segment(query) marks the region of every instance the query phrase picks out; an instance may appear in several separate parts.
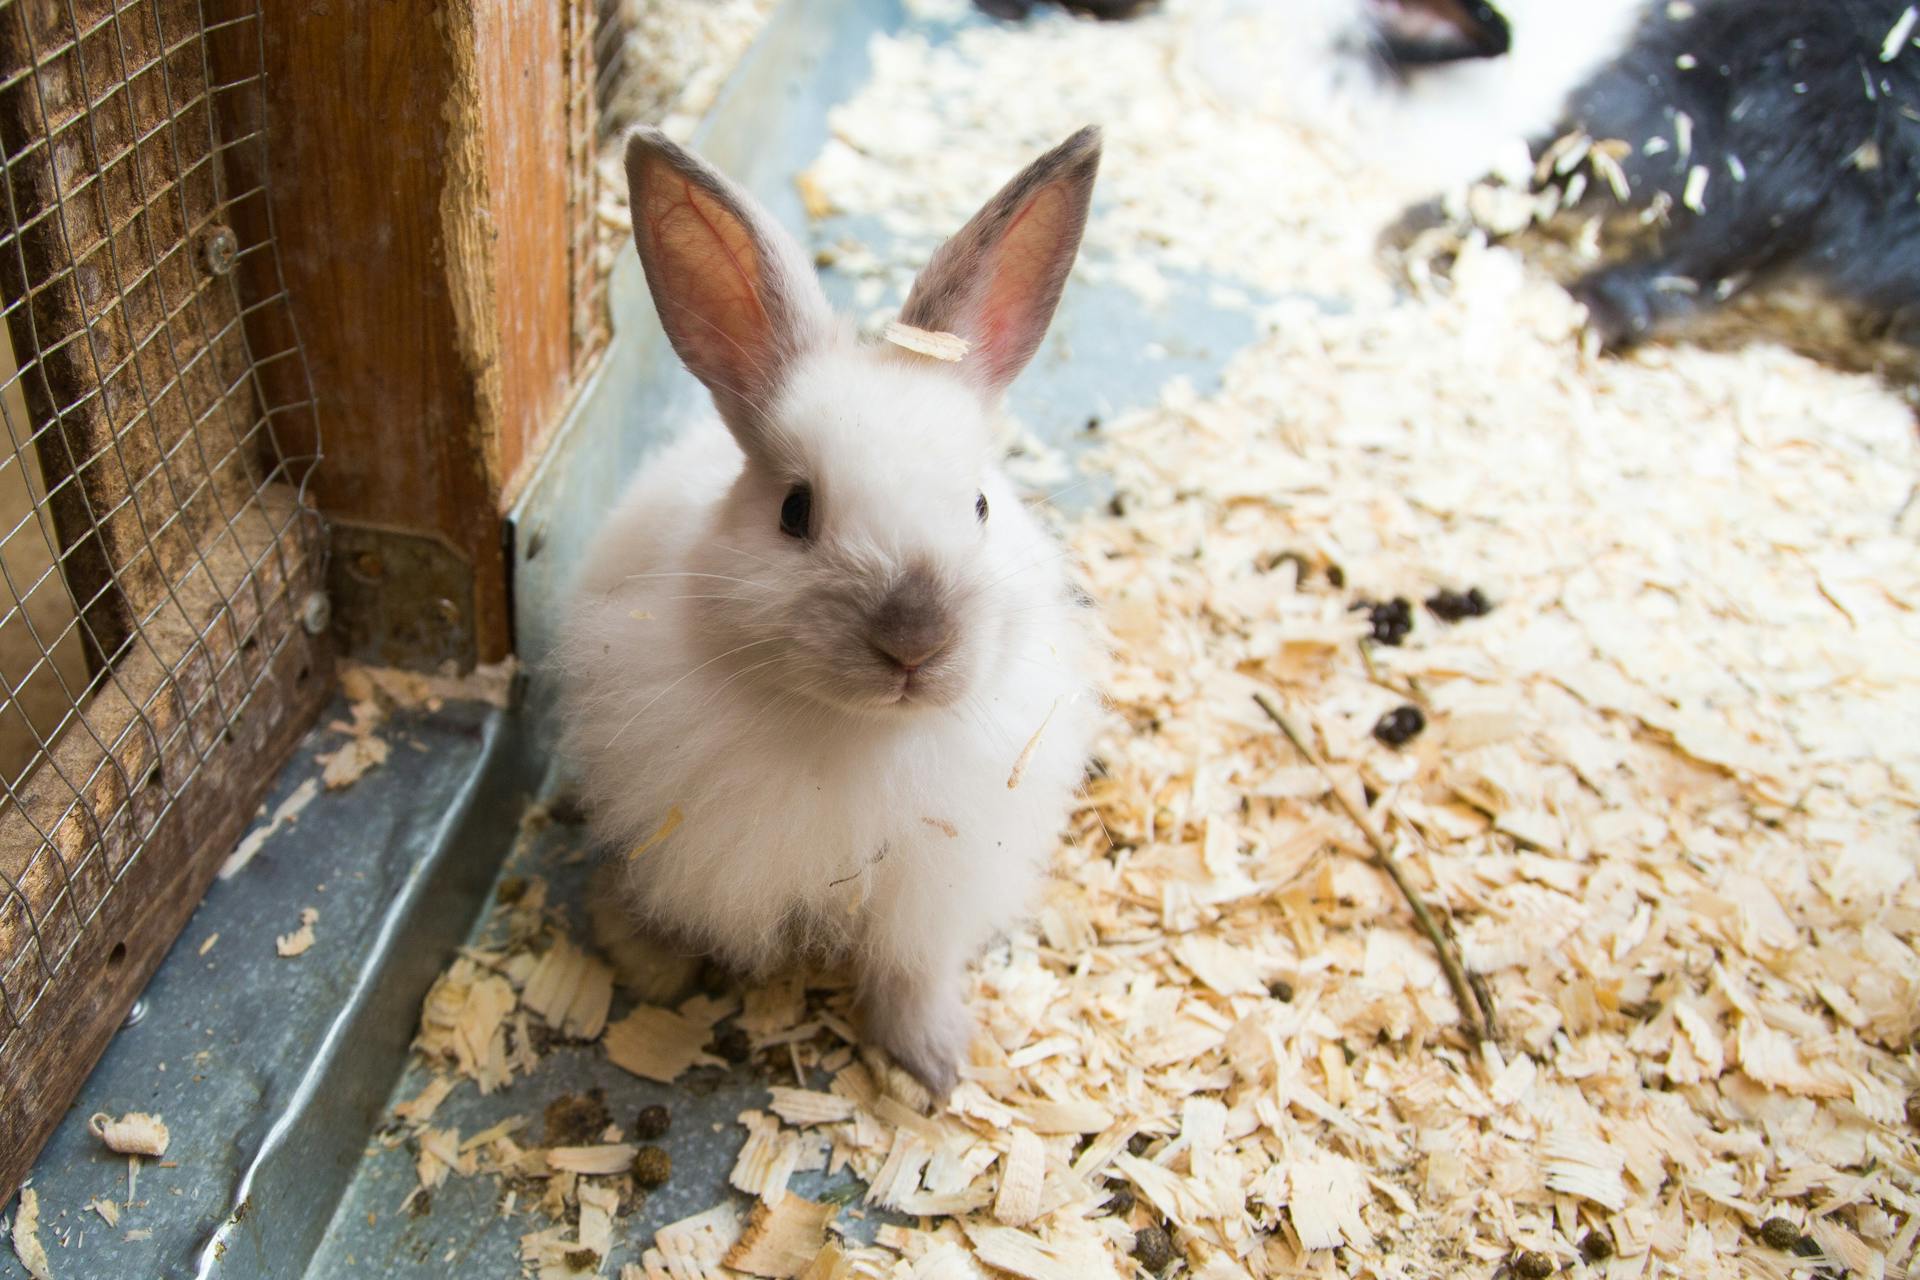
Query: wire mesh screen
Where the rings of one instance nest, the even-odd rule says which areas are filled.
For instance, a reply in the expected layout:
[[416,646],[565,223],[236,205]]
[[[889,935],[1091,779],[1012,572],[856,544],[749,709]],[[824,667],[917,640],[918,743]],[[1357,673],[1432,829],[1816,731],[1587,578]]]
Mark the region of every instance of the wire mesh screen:
[[284,296],[267,199],[263,34],[256,4],[208,0],[0,0],[0,378],[6,442],[0,468],[0,1008],[0,1068],[30,1040],[63,984],[89,978],[71,971],[106,910],[141,866],[193,853],[156,837],[212,771],[246,767],[247,719],[271,699],[321,575],[322,533],[301,492],[317,438],[305,361]]

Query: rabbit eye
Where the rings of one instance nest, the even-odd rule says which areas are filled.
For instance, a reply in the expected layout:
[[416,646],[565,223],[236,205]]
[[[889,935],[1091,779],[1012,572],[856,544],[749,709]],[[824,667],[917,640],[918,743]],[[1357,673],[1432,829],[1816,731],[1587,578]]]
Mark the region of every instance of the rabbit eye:
[[803,539],[810,537],[811,525],[811,488],[804,484],[796,484],[787,493],[780,511],[780,527],[782,532],[794,538]]
[[977,519],[984,524],[988,517],[989,507],[984,493],[979,493],[976,498],[975,508]]

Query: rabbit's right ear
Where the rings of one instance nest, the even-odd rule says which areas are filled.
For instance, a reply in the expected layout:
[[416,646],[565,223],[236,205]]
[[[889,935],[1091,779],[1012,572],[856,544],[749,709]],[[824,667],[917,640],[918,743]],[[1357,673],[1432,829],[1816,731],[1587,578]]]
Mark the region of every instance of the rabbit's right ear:
[[793,360],[831,332],[831,309],[801,248],[731,182],[655,128],[641,128],[628,137],[625,158],[636,244],[664,331],[683,363],[710,389],[723,418],[749,454],[763,438],[772,401]]

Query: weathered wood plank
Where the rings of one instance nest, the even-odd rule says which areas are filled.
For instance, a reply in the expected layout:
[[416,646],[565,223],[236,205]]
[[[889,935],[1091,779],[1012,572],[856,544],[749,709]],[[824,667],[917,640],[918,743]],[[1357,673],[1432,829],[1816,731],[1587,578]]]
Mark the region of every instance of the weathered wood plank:
[[269,5],[265,18],[274,213],[292,299],[308,348],[327,436],[326,465],[314,474],[316,501],[336,521],[440,539],[471,565],[476,660],[504,657],[510,642],[500,521],[513,487],[559,419],[598,339],[575,303],[593,274],[582,268],[579,194],[584,178],[568,149],[590,97],[573,92],[591,54],[578,48],[576,0],[554,5],[502,5],[460,0],[430,6],[340,0],[327,6]]

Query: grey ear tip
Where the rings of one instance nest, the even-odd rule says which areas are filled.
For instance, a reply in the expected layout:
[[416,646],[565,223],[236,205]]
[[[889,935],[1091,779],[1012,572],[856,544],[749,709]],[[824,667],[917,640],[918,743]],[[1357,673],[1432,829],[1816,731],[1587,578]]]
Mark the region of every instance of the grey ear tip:
[[624,157],[629,168],[646,154],[674,154],[683,150],[662,129],[653,125],[638,125],[628,132],[624,148]]
[[1090,124],[1078,130],[1061,144],[1057,150],[1060,159],[1070,165],[1097,166],[1101,156],[1105,133],[1100,125]]

